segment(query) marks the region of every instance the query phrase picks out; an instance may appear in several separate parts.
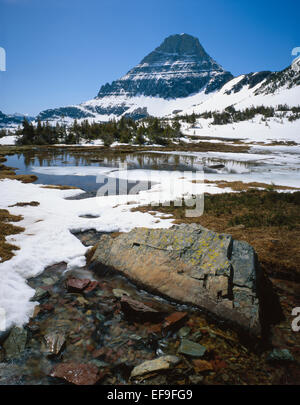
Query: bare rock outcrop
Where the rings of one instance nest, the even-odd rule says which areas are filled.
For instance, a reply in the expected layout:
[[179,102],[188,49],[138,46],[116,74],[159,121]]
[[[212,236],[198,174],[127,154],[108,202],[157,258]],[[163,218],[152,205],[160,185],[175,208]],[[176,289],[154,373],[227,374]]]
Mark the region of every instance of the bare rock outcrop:
[[255,251],[248,243],[234,240],[230,235],[216,233],[195,224],[176,225],[169,229],[154,229],[138,228],[114,238],[107,235],[102,235],[91,261],[91,267],[98,272],[114,269],[141,286],[149,290],[182,303],[191,304],[200,307],[221,318],[237,324],[255,336],[260,336],[261,332],[259,298],[258,293],[262,288],[258,288],[262,275]]

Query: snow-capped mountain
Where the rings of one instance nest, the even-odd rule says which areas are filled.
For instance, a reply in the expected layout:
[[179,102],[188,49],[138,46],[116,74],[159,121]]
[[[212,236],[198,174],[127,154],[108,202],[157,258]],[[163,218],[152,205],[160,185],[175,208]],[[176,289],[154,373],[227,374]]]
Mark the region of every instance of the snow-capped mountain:
[[34,117],[27,116],[17,113],[8,115],[3,113],[4,112],[0,111],[0,128],[14,128],[22,123],[22,122],[25,116],[28,121],[30,121],[34,120]]
[[96,98],[78,106],[71,106],[43,111],[39,116],[42,120],[63,117],[78,118],[89,118],[96,117],[100,119],[106,119],[126,114],[136,118],[156,113],[153,109],[153,102],[160,109],[161,100],[166,101],[168,105],[174,105],[173,101],[177,99],[183,99],[200,92],[207,95],[219,89],[227,82],[233,78],[232,74],[226,71],[207,54],[197,38],[186,34],[172,35],[165,39],[161,45],[148,55],[135,67],[129,71],[126,75],[110,84],[106,84],[101,87]]
[[143,59],[140,64],[133,68],[124,76],[111,84],[107,84],[101,87],[97,97],[99,99],[109,96],[120,96],[124,95],[131,97],[140,95],[170,99],[185,97],[203,90],[207,94],[219,88],[234,76],[227,72],[207,54],[198,39],[186,34],[168,36],[161,45]]
[[281,104],[287,104],[293,106],[300,104],[300,74],[299,61],[280,72],[273,72],[267,71],[251,73],[234,78],[231,73],[225,70],[207,54],[197,38],[186,34],[171,36],[165,39],[161,45],[148,55],[136,66],[120,79],[108,84],[103,85],[95,98],[81,104],[47,110],[40,113],[38,117],[42,120],[71,122],[75,119],[87,119],[91,121],[106,121],[110,119],[126,116],[138,119],[149,115],[162,117],[180,114],[198,113],[209,111],[222,110],[228,106],[233,105],[238,109],[259,105],[274,106]]

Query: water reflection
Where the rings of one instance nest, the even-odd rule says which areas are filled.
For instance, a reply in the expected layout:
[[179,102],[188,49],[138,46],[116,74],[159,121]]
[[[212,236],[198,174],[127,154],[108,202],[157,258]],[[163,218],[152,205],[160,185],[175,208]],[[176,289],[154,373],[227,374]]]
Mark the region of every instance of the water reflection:
[[[18,174],[34,174],[33,166],[48,167],[63,167],[70,166],[85,167],[89,166],[98,167],[117,167],[126,163],[129,170],[130,169],[167,170],[178,171],[203,171],[206,173],[248,173],[250,170],[250,164],[246,162],[239,162],[216,158],[209,158],[205,156],[194,156],[174,154],[166,154],[147,152],[136,152],[122,153],[102,151],[85,150],[55,149],[42,149],[36,148],[24,152],[7,157],[7,165],[13,167],[18,168]],[[49,174],[39,173],[36,183],[41,184],[55,184],[73,186],[81,188],[88,192],[96,192],[99,187],[95,176],[90,175],[82,176]],[[144,189],[148,189],[151,185],[145,182]]]

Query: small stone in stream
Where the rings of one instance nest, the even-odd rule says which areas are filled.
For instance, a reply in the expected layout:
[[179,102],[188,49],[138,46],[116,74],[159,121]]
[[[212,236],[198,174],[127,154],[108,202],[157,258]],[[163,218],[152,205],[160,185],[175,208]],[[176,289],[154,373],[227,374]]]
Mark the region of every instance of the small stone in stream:
[[186,326],[187,327],[182,327],[178,332],[177,334],[179,338],[183,338],[189,335],[189,334],[191,330],[190,328]]
[[192,376],[189,376],[190,383],[196,385],[197,385],[203,382],[204,378],[203,376],[194,375],[190,375]]
[[184,324],[188,317],[188,314],[185,312],[175,312],[165,318],[165,321],[163,326],[165,331],[174,330],[180,328]]
[[44,298],[48,297],[50,295],[49,291],[39,287],[35,290],[35,293],[33,297],[32,296],[31,301],[39,301],[43,299]]
[[194,333],[190,336],[190,340],[197,342],[198,341],[202,338],[203,335],[201,331],[198,331]]
[[84,290],[84,293],[87,294],[88,294],[94,291],[98,286],[99,285],[97,281],[91,281],[88,285]]
[[269,354],[267,358],[267,361],[271,362],[272,361],[292,361],[296,360],[294,358],[288,349],[272,349],[274,350],[270,353]]
[[130,296],[130,295],[127,291],[120,289],[116,288],[118,289],[113,289],[112,291],[115,297],[120,298],[121,298],[125,295],[126,296]]
[[54,310],[54,305],[50,304],[43,304],[42,306],[41,304],[40,310],[47,312],[50,312]]
[[50,277],[42,279],[43,284],[47,285],[48,286],[55,284],[58,280],[58,278],[53,278]]
[[89,362],[99,368],[108,367],[109,365],[109,364],[103,361],[95,359],[94,359]]
[[134,368],[131,373],[131,378],[142,376],[153,373],[169,369],[176,365],[181,361],[178,357],[170,355],[166,356],[160,357],[156,359],[143,362],[143,363],[135,367]]
[[46,343],[47,351],[49,355],[57,355],[60,353],[64,346],[66,341],[64,333],[60,333],[56,331],[53,332],[51,332],[44,336],[44,339]]
[[71,363],[61,363],[54,367],[50,375],[52,377],[59,378],[76,385],[94,385],[104,376],[99,373],[99,368],[92,364],[84,364],[69,362]]
[[146,305],[127,296],[122,296],[121,301],[121,308],[126,317],[135,321],[153,321],[153,322],[161,320],[165,315],[165,313],[160,312]]
[[2,363],[5,359],[5,353],[4,349],[0,347],[0,363]]
[[80,296],[76,299],[76,304],[79,304],[80,306],[84,306],[89,304],[89,300],[88,302],[84,297]]
[[10,330],[8,329],[4,331],[0,331],[0,344],[2,344],[9,334]]
[[199,344],[184,338],[184,339],[181,340],[181,343],[178,350],[178,353],[187,355],[193,357],[203,357],[206,351],[206,348],[203,346]]
[[18,385],[24,376],[24,371],[19,365],[4,363],[0,363],[0,385]]
[[96,359],[106,354],[106,348],[102,347],[102,348],[95,350],[92,355],[94,359],[95,358]]
[[162,330],[162,324],[154,324],[147,327],[148,334],[149,333],[160,334]]
[[27,330],[28,328],[32,334],[33,333],[34,334],[39,332],[40,330],[40,326],[37,324],[34,323],[30,324],[30,322],[27,326]]
[[69,278],[68,278],[66,282],[66,285],[68,292],[73,292],[78,293],[83,292],[84,289],[90,284],[90,280],[88,279]]
[[36,306],[35,306],[33,314],[31,318],[34,318],[38,316],[41,311],[41,307],[42,306],[38,305]]
[[27,340],[27,336],[28,334],[26,329],[14,326],[11,330],[9,335],[7,339],[5,341],[3,345],[4,348],[6,353],[6,357],[8,360],[13,359],[20,355],[24,350],[26,345]]
[[99,312],[96,312],[95,316],[100,322],[104,322],[106,318],[104,318],[106,317]]
[[215,360],[211,362],[215,371],[217,371],[227,367],[227,363],[223,360]]
[[209,362],[204,360],[196,359],[194,361],[193,359],[193,364],[197,372],[198,372],[213,371],[214,369],[213,365]]

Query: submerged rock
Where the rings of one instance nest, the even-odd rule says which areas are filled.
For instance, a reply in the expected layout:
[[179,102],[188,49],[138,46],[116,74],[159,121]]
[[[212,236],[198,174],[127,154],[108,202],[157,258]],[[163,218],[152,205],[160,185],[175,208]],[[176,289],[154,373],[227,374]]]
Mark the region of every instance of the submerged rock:
[[90,280],[88,279],[70,278],[66,280],[66,285],[68,292],[72,292],[79,293],[84,291],[86,287],[88,287],[90,283]]
[[50,294],[48,290],[39,287],[37,288],[36,288],[34,296],[31,299],[31,301],[39,301],[43,299],[44,298],[48,297]]
[[65,336],[64,334],[57,331],[53,331],[44,336],[44,338],[46,345],[46,349],[45,351],[50,355],[57,355],[60,353],[64,346],[66,341]]
[[26,329],[14,326],[11,330],[9,335],[7,339],[5,341],[3,345],[6,355],[6,359],[10,360],[15,358],[19,356],[24,350],[27,342],[27,336],[28,334]]
[[178,350],[178,353],[183,354],[194,357],[203,357],[206,351],[206,348],[203,346],[199,344],[184,338],[184,339],[181,340],[181,343]]
[[24,372],[22,368],[18,365],[13,364],[3,363],[0,362],[0,385],[16,385],[20,384],[23,376],[24,376]]
[[76,385],[94,385],[104,376],[99,373],[98,367],[92,364],[85,364],[75,363],[69,362],[71,363],[61,363],[54,367],[50,375],[52,377],[59,378]]
[[256,254],[253,248],[247,243],[234,240],[230,235],[216,233],[195,224],[176,225],[169,229],[154,229],[138,228],[114,238],[106,234],[101,237],[91,261],[91,268],[99,272],[114,269],[138,284],[143,286],[151,291],[181,302],[191,304],[205,309],[224,319],[234,322],[253,334],[258,335],[262,332],[259,320],[259,303],[257,291],[259,286],[261,273]]
[[115,297],[117,298],[121,298],[125,295],[126,296],[130,296],[130,294],[126,291],[122,289],[116,288],[117,289],[113,289],[112,291]]
[[270,353],[269,354],[267,359],[269,362],[276,361],[289,361],[291,362],[295,360],[293,356],[288,349],[272,349],[274,350]]
[[177,334],[180,339],[185,337],[189,335],[191,330],[189,327],[185,326],[185,327],[180,328]]
[[170,355],[166,355],[153,360],[146,361],[139,365],[135,367],[134,368],[131,373],[131,378],[143,376],[147,374],[161,371],[166,370],[167,370],[178,364],[179,364],[180,360],[178,357]]
[[143,321],[155,321],[153,322],[160,321],[165,315],[165,313],[160,312],[144,304],[125,295],[123,295],[121,299],[121,309],[128,319]]
[[188,318],[188,316],[187,312],[175,312],[173,313],[167,317],[166,317],[164,322],[163,327],[165,331],[169,331],[171,330],[173,331],[180,328],[185,323]]
[[213,371],[214,369],[212,363],[208,361],[199,359],[195,359],[194,361],[193,359],[193,364],[198,374],[199,373],[200,373],[208,371]]

